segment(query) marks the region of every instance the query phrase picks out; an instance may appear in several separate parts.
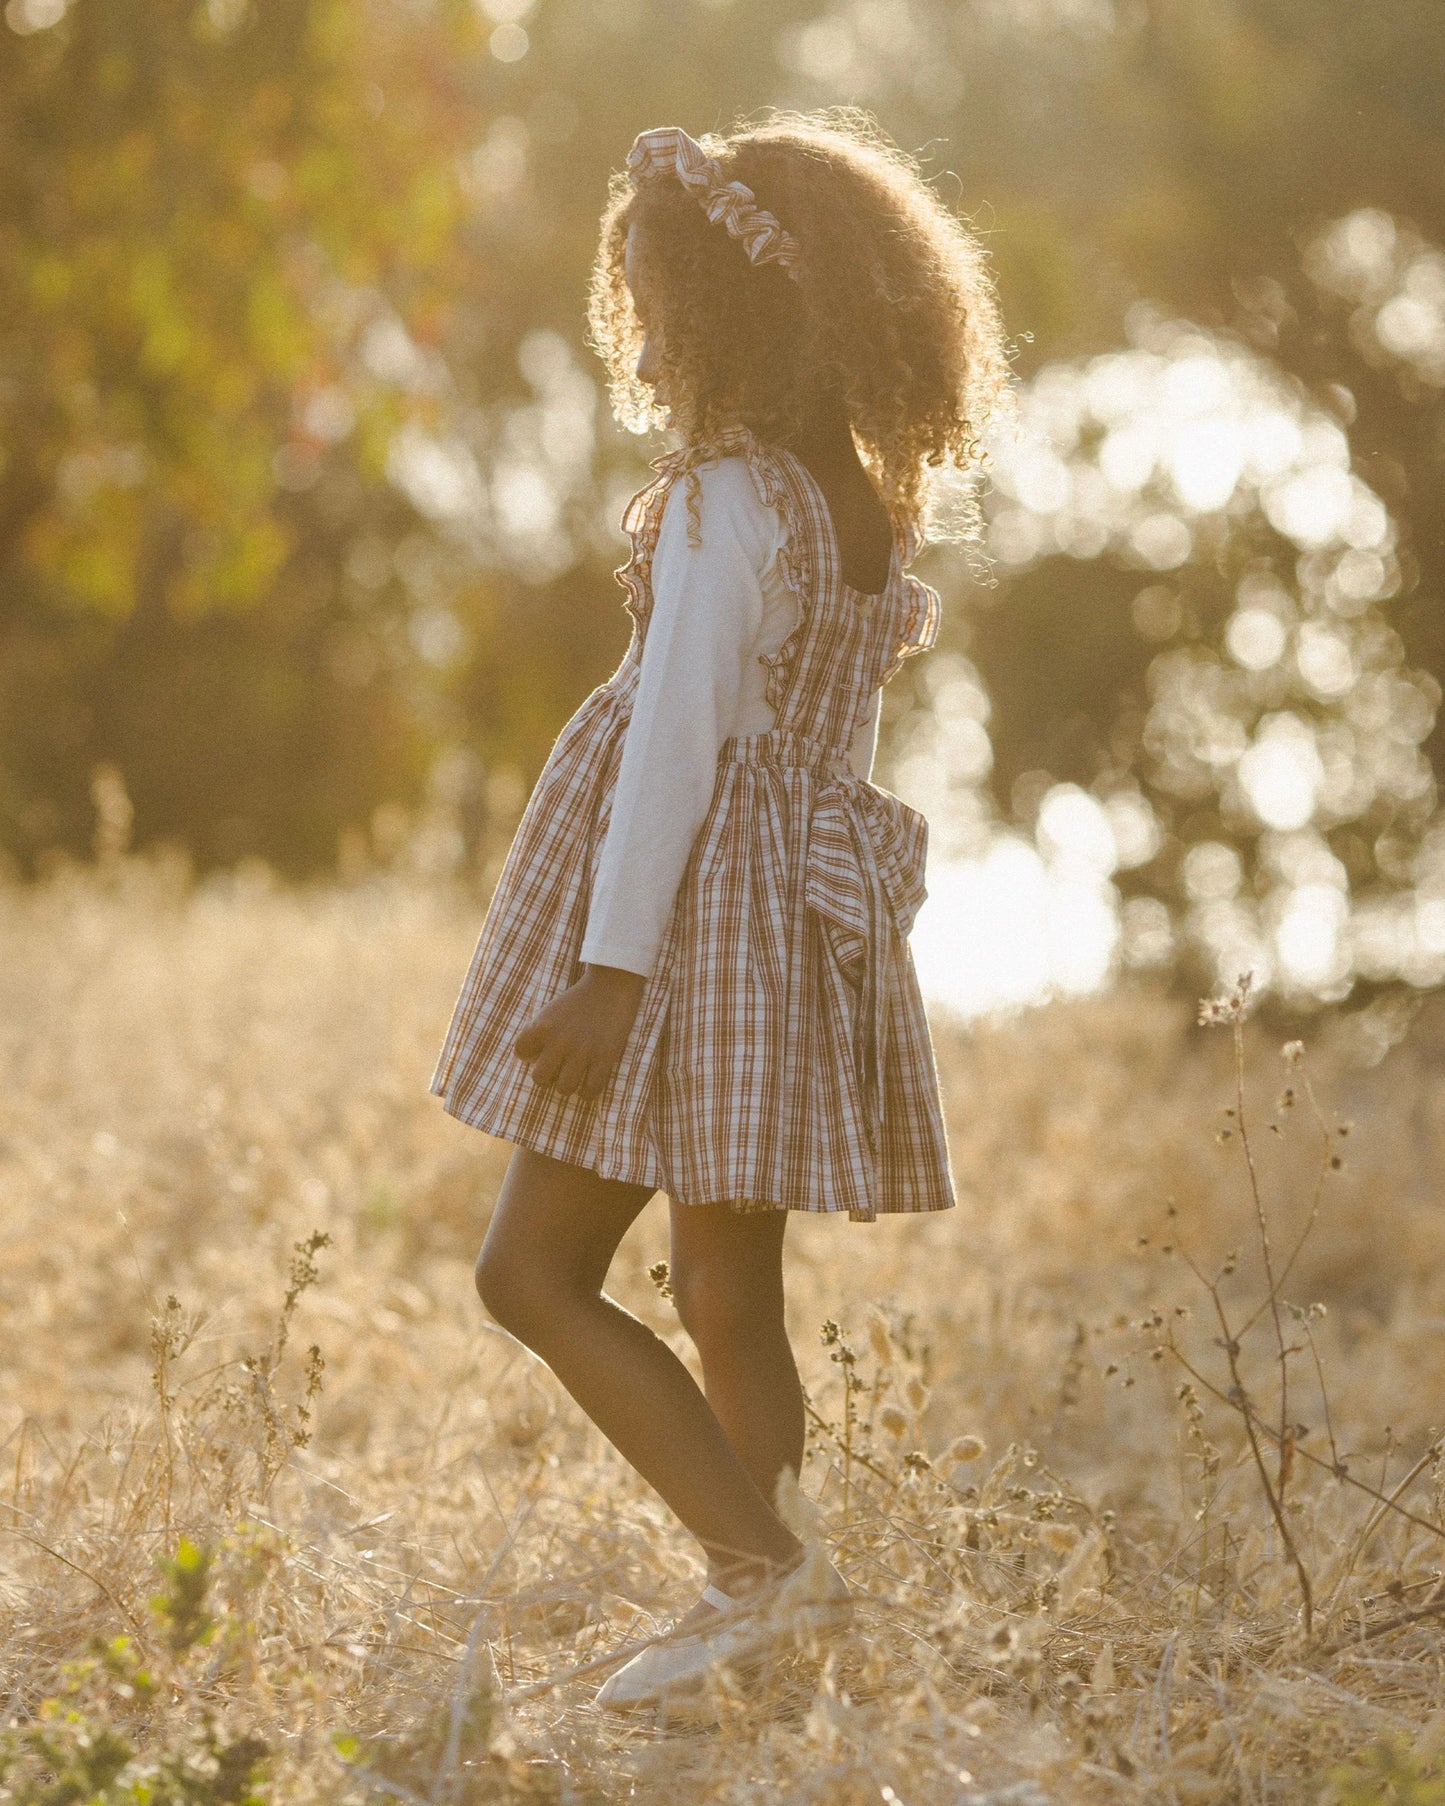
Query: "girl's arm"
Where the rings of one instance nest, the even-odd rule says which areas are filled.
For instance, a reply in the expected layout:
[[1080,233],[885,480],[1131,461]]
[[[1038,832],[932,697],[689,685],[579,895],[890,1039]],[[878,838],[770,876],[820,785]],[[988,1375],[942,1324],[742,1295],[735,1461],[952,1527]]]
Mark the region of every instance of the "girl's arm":
[[743,678],[764,615],[760,574],[777,548],[782,522],[758,497],[742,460],[728,459],[700,471],[699,546],[688,545],[685,482],[680,477],[667,497],[652,562],[652,606],[644,638],[641,666],[581,951],[587,973],[528,1022],[514,1045],[519,1056],[534,1061],[532,1079],[560,1091],[599,1095],[620,1057],[671,915],[684,868],[714,793],[719,747],[734,729]]
[[759,573],[776,547],[780,521],[758,498],[744,461],[734,457],[700,471],[699,546],[688,545],[685,482],[679,477],[665,504],[651,569],[652,601],[637,688],[612,801],[608,830],[598,865],[581,957],[588,962],[650,976],[669,922],[683,870],[714,793],[719,748],[734,729],[746,665],[762,623],[764,602]]

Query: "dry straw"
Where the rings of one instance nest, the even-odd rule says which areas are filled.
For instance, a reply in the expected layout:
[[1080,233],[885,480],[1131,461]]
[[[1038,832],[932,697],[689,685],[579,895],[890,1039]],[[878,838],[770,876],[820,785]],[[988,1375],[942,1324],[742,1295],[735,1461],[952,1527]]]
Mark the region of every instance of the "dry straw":
[[[961,1036],[937,1023],[962,1210],[902,1227],[800,1222],[792,1235],[791,1298],[812,1426],[800,1501],[861,1598],[857,1629],[711,1694],[700,1722],[617,1724],[589,1701],[624,1640],[660,1632],[700,1579],[686,1539],[533,1360],[482,1318],[469,1270],[506,1152],[442,1117],[423,1082],[475,924],[476,902],[375,876],[348,890],[285,892],[258,869],[195,889],[180,869],[112,853],[99,876],[63,871],[38,890],[0,892],[0,1179],[9,1358],[0,1385],[4,1799],[133,1801],[800,1801],[827,1805],[1441,1799],[1441,1579],[1445,1113],[1429,1019],[1378,1068],[1361,1067],[1342,1028],[1280,1058],[1241,989],[1212,1009],[1226,1035],[1144,992],[1069,1004]],[[681,1350],[659,1210],[623,1248],[615,1292]]]

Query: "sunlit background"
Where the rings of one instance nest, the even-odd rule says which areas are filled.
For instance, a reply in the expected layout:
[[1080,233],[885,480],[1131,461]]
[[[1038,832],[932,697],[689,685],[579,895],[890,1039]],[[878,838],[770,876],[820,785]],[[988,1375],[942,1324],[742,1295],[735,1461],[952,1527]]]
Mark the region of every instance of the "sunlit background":
[[[1053,559],[1109,557],[1159,579],[1139,582],[1129,613],[1141,639],[1171,646],[1147,666],[1141,770],[1086,787],[1038,772],[1032,835],[999,820],[986,795],[993,764],[987,688],[973,662],[955,655],[924,675],[931,710],[895,770],[898,787],[941,825],[927,915],[920,920],[916,955],[933,995],[965,1013],[1099,986],[1121,967],[1169,966],[1188,948],[1224,983],[1248,969],[1261,985],[1330,1002],[1345,998],[1360,979],[1432,985],[1445,975],[1445,882],[1438,839],[1419,846],[1406,890],[1358,897],[1329,835],[1384,809],[1422,824],[1436,797],[1432,769],[1422,749],[1434,726],[1440,688],[1428,673],[1410,669],[1382,606],[1402,591],[1399,525],[1353,466],[1347,431],[1274,365],[1242,345],[1139,303],[1125,315],[1128,349],[1041,367],[1027,384],[1023,433],[995,449],[988,549],[1004,573]],[[1393,281],[1398,233],[1387,215],[1362,209],[1332,225],[1307,246],[1306,265],[1316,281],[1375,296],[1369,327],[1391,352],[1433,363],[1436,384],[1445,382],[1445,257],[1417,253]],[[1179,848],[1175,912],[1155,895],[1121,896],[1121,876],[1158,867],[1168,798],[1197,796],[1217,802],[1222,831]],[[1215,647],[1185,650],[1182,571],[1204,559],[1234,579]],[[1278,543],[1233,571],[1231,553],[1264,524]]]
[[0,849],[21,879],[115,843],[181,850],[199,877],[261,860],[284,876],[358,882],[388,868],[484,894],[558,727],[623,652],[618,515],[658,451],[612,424],[582,329],[586,275],[607,178],[639,128],[674,120],[699,133],[766,104],[866,106],[986,237],[1018,355],[1020,426],[989,447],[983,551],[931,550],[918,567],[946,599],[940,645],[888,687],[876,777],[930,816],[929,891],[913,947],[934,1004],[968,1014],[1106,986],[1128,972],[1195,989],[1252,970],[1261,989],[1304,1009],[1436,985],[1445,974],[1445,835],[1437,816],[1445,367],[1445,30],[1430,7],[1324,0],[862,0],[821,8],[785,0],[286,0],[8,0],[0,72],[5,257],[0,260]]

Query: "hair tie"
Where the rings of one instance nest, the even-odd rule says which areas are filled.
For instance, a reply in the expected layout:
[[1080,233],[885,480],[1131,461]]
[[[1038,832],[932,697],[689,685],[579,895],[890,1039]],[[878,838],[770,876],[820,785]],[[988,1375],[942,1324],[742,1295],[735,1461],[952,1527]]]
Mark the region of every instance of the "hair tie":
[[627,157],[627,169],[634,188],[648,172],[671,172],[703,207],[710,221],[723,224],[730,235],[740,241],[751,263],[778,262],[795,281],[798,275],[796,241],[787,233],[773,214],[757,206],[754,192],[742,182],[726,180],[721,163],[679,127],[661,127],[639,133]]

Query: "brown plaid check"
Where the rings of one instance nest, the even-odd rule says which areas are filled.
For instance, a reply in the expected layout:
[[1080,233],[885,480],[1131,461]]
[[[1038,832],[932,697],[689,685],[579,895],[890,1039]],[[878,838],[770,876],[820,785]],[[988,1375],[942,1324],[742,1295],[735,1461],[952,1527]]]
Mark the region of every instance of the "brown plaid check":
[[[565,724],[526,807],[499,879],[429,1087],[453,1116],[493,1135],[614,1178],[664,1190],[677,1202],[848,1213],[854,1219],[945,1208],[955,1203],[932,1042],[906,936],[923,897],[927,823],[915,809],[849,771],[846,750],[876,688],[937,636],[937,593],[906,573],[917,540],[900,521],[886,590],[867,596],[842,584],[831,518],[815,481],[796,457],[741,428],[655,462],[656,479],[634,497],[623,516],[633,553],[620,575],[634,631],[621,664]],[[713,798],[683,874],[667,932],[617,1069],[596,1101],[541,1088],[511,1046],[526,1020],[581,976],[580,947],[646,637],[652,555],[669,486],[701,464],[730,454],[744,457],[764,501],[780,510],[786,529],[782,574],[801,604],[796,628],[766,663],[775,727],[722,744]]]

